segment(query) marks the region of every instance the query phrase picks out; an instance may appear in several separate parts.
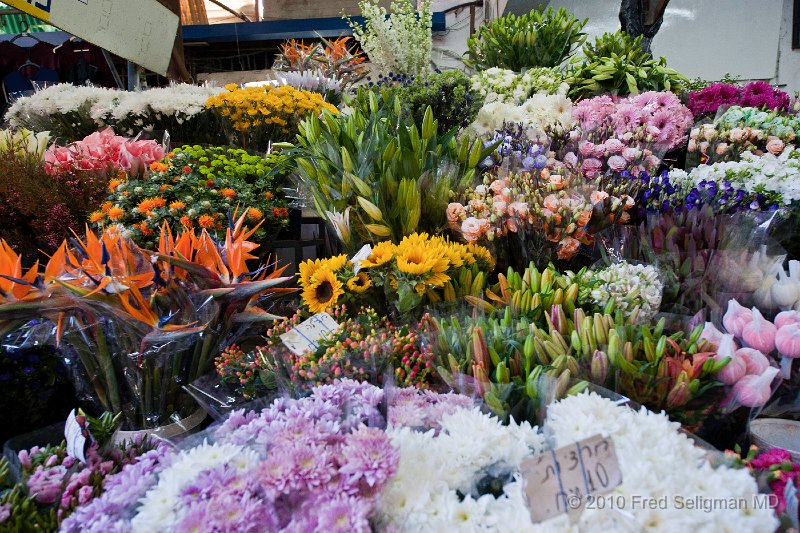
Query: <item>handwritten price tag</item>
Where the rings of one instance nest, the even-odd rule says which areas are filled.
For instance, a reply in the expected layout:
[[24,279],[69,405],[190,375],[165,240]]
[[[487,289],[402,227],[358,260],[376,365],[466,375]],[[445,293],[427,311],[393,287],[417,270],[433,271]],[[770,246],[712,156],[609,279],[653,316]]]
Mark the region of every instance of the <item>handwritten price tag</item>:
[[533,522],[538,523],[561,514],[580,509],[587,500],[587,496],[608,493],[623,482],[613,442],[610,437],[596,435],[577,443],[531,457],[523,461],[521,469],[525,483],[525,490]]
[[351,261],[354,267],[354,274],[358,274],[360,270],[360,266],[361,262],[369,257],[372,253],[372,249],[370,244],[366,244],[354,255]]
[[300,355],[309,350],[316,350],[318,347],[318,341],[325,335],[338,330],[341,326],[327,313],[323,312],[315,315],[300,324],[295,328],[280,336],[284,345],[295,354]]
[[67,419],[64,432],[66,444],[66,450],[68,454],[84,463],[86,462],[85,455],[86,444],[90,441],[91,437],[87,429],[81,426],[77,419],[74,408],[70,413]]

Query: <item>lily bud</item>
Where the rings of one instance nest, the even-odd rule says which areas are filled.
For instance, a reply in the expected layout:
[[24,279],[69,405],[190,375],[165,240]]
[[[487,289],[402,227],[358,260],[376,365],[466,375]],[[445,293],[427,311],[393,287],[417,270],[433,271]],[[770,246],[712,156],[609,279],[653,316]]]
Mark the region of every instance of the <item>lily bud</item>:
[[567,332],[567,320],[564,312],[562,308],[561,304],[555,304],[551,309],[549,314],[551,322],[553,325],[554,329],[563,335]]
[[598,350],[593,353],[590,370],[593,383],[602,385],[605,381],[608,374],[609,363],[608,356],[602,351]]
[[681,407],[691,399],[691,394],[688,385],[685,381],[680,381],[672,388],[667,397],[667,406],[671,408]]

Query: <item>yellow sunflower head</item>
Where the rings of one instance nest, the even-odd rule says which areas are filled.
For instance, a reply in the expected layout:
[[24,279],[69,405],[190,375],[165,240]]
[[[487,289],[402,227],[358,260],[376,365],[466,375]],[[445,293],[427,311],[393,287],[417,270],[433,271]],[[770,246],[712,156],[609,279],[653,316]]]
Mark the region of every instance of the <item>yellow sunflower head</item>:
[[332,272],[336,272],[345,266],[348,262],[348,258],[346,254],[343,254],[322,260],[322,266],[332,271]]
[[370,277],[367,273],[363,272],[359,272],[358,275],[348,280],[346,285],[348,290],[355,293],[363,293],[369,289],[372,285],[372,281]]
[[490,271],[494,270],[495,264],[495,259],[487,248],[473,243],[466,246],[467,247],[468,252],[472,254],[482,270],[486,270]]
[[304,302],[312,313],[319,313],[331,308],[337,303],[339,297],[344,293],[341,282],[337,278],[335,274],[326,268],[318,268],[311,278],[310,283],[302,292],[302,297]]
[[311,282],[311,279],[316,271],[321,267],[321,260],[318,259],[314,260],[306,260],[299,264],[299,282],[301,287],[305,288],[309,286]]
[[394,251],[395,247],[391,241],[383,241],[372,248],[372,253],[366,259],[362,261],[360,265],[362,269],[374,268],[385,264],[391,260],[394,256]]
[[[397,268],[403,273],[413,276],[419,276],[424,277],[425,282],[433,285],[440,286],[447,282],[450,278],[445,273],[451,266],[444,247],[441,243],[423,238],[418,238],[416,234],[403,239],[396,249]],[[427,235],[422,234],[425,238]]]

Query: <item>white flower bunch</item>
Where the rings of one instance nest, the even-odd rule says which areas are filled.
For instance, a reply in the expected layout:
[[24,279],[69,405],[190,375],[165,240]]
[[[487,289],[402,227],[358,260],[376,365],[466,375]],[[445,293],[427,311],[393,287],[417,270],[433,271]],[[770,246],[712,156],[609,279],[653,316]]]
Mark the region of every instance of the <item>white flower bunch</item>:
[[300,90],[305,90],[323,93],[330,92],[341,92],[341,86],[339,81],[325,76],[321,70],[312,71],[287,71],[278,73],[276,81],[281,85],[288,85]]
[[505,103],[497,101],[485,104],[479,111],[474,122],[469,126],[469,131],[473,136],[482,137],[490,137],[497,131],[503,129],[505,124],[513,124],[523,126],[531,140],[541,139],[551,135],[561,135],[573,128],[572,101],[564,95],[552,95],[537,93],[520,105]]
[[432,43],[432,21],[431,0],[421,0],[418,12],[415,0],[394,0],[391,4],[391,14],[387,15],[386,9],[380,6],[377,0],[361,0],[359,4],[365,23],[364,27],[349,20],[353,35],[369,58],[381,71],[413,75],[424,78],[430,70]]
[[603,308],[612,297],[616,302],[616,308],[623,310],[626,317],[630,317],[638,308],[639,312],[638,322],[646,322],[653,318],[658,311],[662,300],[663,284],[655,267],[651,265],[632,264],[625,261],[620,261],[594,274],[592,282],[594,286],[591,292],[591,296],[595,303]]
[[493,67],[487,70],[478,73],[472,77],[473,89],[484,97],[486,103],[499,102],[514,104],[521,104],[534,94],[538,93],[566,95],[569,87],[564,81],[563,77],[556,70],[548,68],[536,68],[530,69],[521,74],[507,69]]
[[[613,438],[623,482],[607,496],[625,504],[584,509],[571,521],[565,514],[537,524],[532,523],[518,467],[525,454],[544,452],[543,441],[535,429],[525,424],[502,426],[494,417],[464,409],[444,418],[441,432],[416,432],[409,429],[388,428],[389,433],[400,454],[398,473],[381,494],[376,520],[381,528],[402,532],[437,532],[512,531],[522,533],[586,532],[699,531],[773,532],[778,523],[771,509],[753,506],[759,488],[746,469],[737,470],[722,466],[714,468],[704,459],[704,452],[693,444],[666,415],[652,413],[643,408],[637,412],[592,393],[567,398],[549,406],[545,432],[556,449],[599,434]],[[511,466],[510,479],[499,498],[491,494],[478,495],[473,491],[475,482],[487,473],[501,477]],[[680,501],[702,498],[723,502],[737,502],[734,506],[680,508]],[[665,498],[666,505],[653,509],[633,502]]]
[[[406,427],[386,429],[393,444],[400,452],[400,461],[397,473],[384,489],[378,507],[378,520],[382,527],[402,531],[466,531],[487,530],[503,524],[501,517],[510,513],[501,510],[515,500],[514,510],[528,514],[520,505],[524,505],[521,491],[512,485],[511,490],[520,492],[514,497],[506,496],[496,500],[492,495],[475,498],[475,484],[486,474],[507,472],[512,475],[526,456],[543,450],[543,439],[536,429],[526,422],[519,424],[512,422],[505,427],[499,419],[476,410],[463,409],[442,418],[440,431],[419,432]],[[461,502],[456,491],[467,496]],[[521,531],[508,525],[506,531]]]
[[137,514],[131,519],[131,532],[136,533],[147,533],[173,530],[181,519],[176,510],[184,508],[179,502],[180,492],[203,472],[223,464],[230,465],[241,472],[258,463],[259,459],[257,452],[232,444],[211,444],[207,442],[183,452],[172,460],[170,466],[160,473],[158,483],[146,493],[140,501]]
[[703,181],[713,181],[720,185],[727,181],[736,189],[742,189],[749,193],[756,192],[770,192],[779,194],[781,203],[788,205],[800,199],[800,150],[789,144],[778,156],[768,152],[761,155],[756,155],[748,151],[743,153],[738,162],[719,162],[709,165],[701,165],[688,172],[678,169],[671,170],[669,176],[671,181],[677,185],[691,184],[696,185]]

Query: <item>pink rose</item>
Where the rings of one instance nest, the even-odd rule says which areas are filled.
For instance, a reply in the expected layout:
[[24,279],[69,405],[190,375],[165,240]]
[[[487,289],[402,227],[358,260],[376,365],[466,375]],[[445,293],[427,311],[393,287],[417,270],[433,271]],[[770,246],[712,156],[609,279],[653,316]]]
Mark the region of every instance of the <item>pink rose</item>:
[[727,143],[723,142],[718,144],[717,144],[715,148],[715,151],[717,155],[724,155],[730,146]]
[[569,132],[569,141],[572,142],[576,142],[579,140],[580,136],[579,132],[575,130],[573,130]]
[[782,153],[784,149],[785,145],[783,141],[778,138],[773,137],[768,140],[766,147],[768,151],[774,155],[778,155]]
[[614,171],[619,172],[623,170],[627,167],[628,163],[626,159],[622,156],[618,155],[612,155],[608,160],[608,165],[610,169]]
[[469,217],[462,222],[461,231],[465,239],[469,242],[476,242],[483,236],[485,224],[482,221],[474,217]]
[[709,146],[709,142],[705,141],[702,141],[699,145],[700,151],[705,154],[706,153],[707,153]]
[[588,157],[594,154],[594,148],[595,148],[594,144],[588,141],[582,141],[579,145],[579,153],[585,157]]
[[490,188],[492,192],[496,195],[500,195],[502,192],[503,188],[505,188],[507,184],[503,181],[505,180],[496,179],[490,184]]
[[527,217],[529,212],[527,203],[523,202],[516,201],[509,204],[508,207],[508,214],[512,216],[521,217]]
[[716,138],[717,132],[714,128],[706,128],[704,131],[704,136],[705,140],[709,141],[713,141]]
[[453,223],[460,221],[466,214],[465,208],[462,204],[455,202],[448,204],[446,211],[446,215],[448,222]]
[[495,196],[493,202],[492,208],[494,213],[499,216],[503,216],[506,212],[508,204],[505,199],[501,196]]
[[645,158],[645,166],[649,168],[655,168],[659,166],[661,162],[659,158],[654,155],[651,154]]
[[638,151],[636,148],[628,147],[630,148],[625,148],[622,153],[623,157],[629,162],[632,161],[638,157]]
[[689,152],[693,152],[696,151],[697,147],[697,144],[695,139],[690,139],[688,143],[688,148],[687,148]]
[[545,208],[553,212],[557,211],[560,203],[556,195],[550,194],[544,198],[543,204]]
[[596,177],[598,173],[602,170],[602,162],[595,158],[588,158],[583,161],[581,168],[583,175],[588,178],[592,178]]
[[89,486],[84,486],[79,489],[78,494],[78,501],[79,505],[84,505],[90,501],[92,496],[93,487]]
[[620,140],[615,138],[612,138],[607,140],[604,144],[606,150],[613,154],[617,154],[621,152],[624,148],[624,144]]
[[699,130],[698,128],[694,128],[693,130],[692,128],[690,135],[690,139],[694,140],[698,140],[697,139],[699,135]]
[[603,158],[606,154],[606,150],[604,144],[599,144],[601,145],[595,145],[593,152],[594,157],[599,158]]
[[121,145],[119,162],[120,168],[136,175],[144,175],[151,164],[160,160],[165,156],[164,150],[162,146],[154,141],[150,140],[141,140],[133,142],[126,142]]
[[487,191],[487,189],[485,185],[482,184],[475,187],[474,192],[479,195],[485,195]]
[[734,128],[729,131],[729,135],[732,141],[741,141],[745,136],[745,130],[741,128]]

